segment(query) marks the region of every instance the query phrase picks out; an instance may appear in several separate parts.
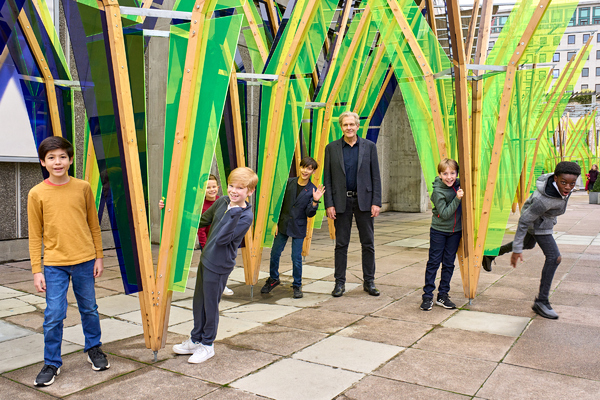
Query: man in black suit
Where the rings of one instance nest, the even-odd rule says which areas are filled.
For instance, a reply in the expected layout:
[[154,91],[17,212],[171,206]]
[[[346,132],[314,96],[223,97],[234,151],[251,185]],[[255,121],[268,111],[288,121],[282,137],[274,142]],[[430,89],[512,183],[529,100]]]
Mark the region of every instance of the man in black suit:
[[381,204],[381,183],[376,146],[373,142],[358,137],[359,115],[352,112],[343,112],[338,119],[343,132],[343,137],[328,144],[325,149],[324,168],[324,184],[328,189],[323,195],[328,218],[333,219],[336,231],[335,262],[335,285],[332,296],[341,297],[345,291],[348,244],[349,246],[353,214],[355,217],[362,249],[363,285],[364,290],[374,297],[380,294],[374,283],[375,265],[374,238],[374,218],[379,215]]

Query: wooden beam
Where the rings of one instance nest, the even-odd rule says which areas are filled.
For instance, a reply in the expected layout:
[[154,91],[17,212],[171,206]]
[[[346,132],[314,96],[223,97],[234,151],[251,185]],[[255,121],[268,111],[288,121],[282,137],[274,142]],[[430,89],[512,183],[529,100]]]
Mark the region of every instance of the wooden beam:
[[468,30],[466,41],[465,53],[467,60],[470,60],[473,49],[473,45],[475,34],[475,30],[477,26],[477,19],[479,12],[479,8],[480,0],[474,0],[473,8]]
[[276,4],[274,0],[266,0],[267,9],[269,16],[271,20],[273,32],[273,37],[275,37],[279,29],[278,12],[276,8]]
[[[260,55],[264,64],[267,61],[269,52],[267,48],[265,43],[263,42],[263,38],[259,31],[257,23],[254,19],[254,17],[249,5],[248,1],[244,1],[243,8],[244,14],[248,21],[249,26],[251,30],[257,46]],[[236,83],[237,86],[237,80]]]
[[159,346],[155,338],[156,315],[152,309],[156,307],[158,297],[154,295],[155,291],[155,277],[145,202],[135,124],[124,38],[121,22],[121,16],[118,0],[100,0],[105,11],[106,25],[106,39],[110,53],[110,62],[109,67],[112,71],[114,83],[115,112],[119,125],[117,129],[122,139],[123,157],[126,168],[132,219],[131,224],[133,225],[137,256],[143,290],[138,295],[140,303],[146,346],[158,352]]
[[436,24],[434,8],[433,0],[422,0],[422,5],[426,5],[427,9],[427,21],[429,24],[435,37],[438,38]]
[[50,121],[53,133],[53,136],[63,136],[57,97],[53,76],[39,43],[24,9],[22,9],[18,16],[18,21],[40,72],[42,76],[41,77],[44,82],[48,104],[48,109],[50,116]]

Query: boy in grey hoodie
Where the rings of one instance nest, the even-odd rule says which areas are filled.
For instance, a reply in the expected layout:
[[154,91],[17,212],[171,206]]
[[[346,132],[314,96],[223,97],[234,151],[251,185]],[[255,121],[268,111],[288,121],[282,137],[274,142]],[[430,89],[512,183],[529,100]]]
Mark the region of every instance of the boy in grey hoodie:
[[[512,251],[511,264],[514,268],[519,260],[523,261],[522,253],[523,249],[533,249],[536,243],[540,246],[545,256],[545,262],[542,271],[539,293],[532,307],[533,311],[544,318],[557,319],[558,315],[552,308],[549,302],[549,294],[554,274],[561,261],[561,256],[553,235],[553,228],[556,223],[556,217],[565,213],[568,200],[582,171],[577,163],[564,161],[557,164],[554,173],[542,175],[536,181],[536,190],[523,205],[514,241],[500,247],[499,256]],[[482,267],[487,271],[491,271],[491,262],[496,257],[488,256],[483,256]]]
[[461,223],[462,215],[461,200],[464,193],[457,178],[458,172],[458,165],[456,161],[449,159],[443,159],[438,166],[439,176],[435,178],[431,198],[433,205],[433,214],[430,232],[430,241],[429,258],[426,269],[424,291],[420,308],[425,311],[431,310],[433,305],[433,292],[435,288],[435,279],[441,262],[442,268],[436,304],[448,309],[453,309],[457,306],[449,299],[450,282],[453,274],[455,258],[462,235],[462,227]]

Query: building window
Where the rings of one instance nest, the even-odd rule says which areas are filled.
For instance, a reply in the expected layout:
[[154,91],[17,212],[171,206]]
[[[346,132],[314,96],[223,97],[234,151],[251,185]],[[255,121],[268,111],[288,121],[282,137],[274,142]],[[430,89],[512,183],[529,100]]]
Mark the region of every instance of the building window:
[[556,52],[558,53],[554,53],[553,58],[553,62],[559,62],[560,60],[560,53]]
[[597,50],[596,53],[596,59],[600,59],[600,50]]
[[587,68],[582,68],[582,72],[581,76],[584,77],[588,77],[589,75],[589,68],[585,67]]
[[596,93],[600,93],[600,84],[596,84],[595,87],[595,91]]
[[547,61],[547,54],[545,53],[540,53],[539,57],[539,61],[537,62],[542,63],[546,63]]
[[582,84],[581,86],[581,90],[586,90],[588,89],[588,85],[586,84]]
[[540,45],[546,45],[547,43],[547,36],[542,36],[540,39]]
[[569,61],[575,56],[576,52],[568,52],[567,55],[567,61]]
[[575,44],[575,35],[568,35],[568,44]]
[[553,69],[553,78],[557,78],[559,77],[559,73],[560,73],[559,69]]
[[574,26],[576,21],[576,9],[568,24],[568,26]]
[[561,38],[560,36],[556,35],[554,35],[553,38],[553,44],[554,46],[558,46],[560,44]]
[[579,9],[579,25],[589,25],[590,23],[590,7],[583,7]]
[[593,7],[593,16],[592,23],[595,24],[600,24],[600,7]]
[[596,67],[596,76],[600,76],[600,67]]
[[538,79],[540,80],[544,80],[546,78],[546,74],[543,72],[539,72],[538,75]]
[[555,23],[558,22],[563,22],[563,11],[561,10],[552,10],[551,18],[551,22]]
[[584,34],[583,37],[583,44],[584,44],[589,40],[590,34]]

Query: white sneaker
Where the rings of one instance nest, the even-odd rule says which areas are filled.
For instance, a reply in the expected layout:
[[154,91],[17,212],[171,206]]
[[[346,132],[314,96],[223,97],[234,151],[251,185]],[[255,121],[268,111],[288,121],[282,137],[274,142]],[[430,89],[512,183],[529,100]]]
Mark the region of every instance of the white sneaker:
[[202,344],[198,342],[193,342],[190,338],[180,344],[174,345],[173,348],[173,352],[184,355],[193,354],[198,349],[202,347]]
[[203,362],[213,357],[215,353],[214,350],[214,345],[207,346],[201,344],[200,346],[193,354],[188,360],[188,363],[198,364]]
[[223,295],[231,296],[235,294],[234,293],[233,290],[232,290],[227,287],[225,287],[223,293]]

